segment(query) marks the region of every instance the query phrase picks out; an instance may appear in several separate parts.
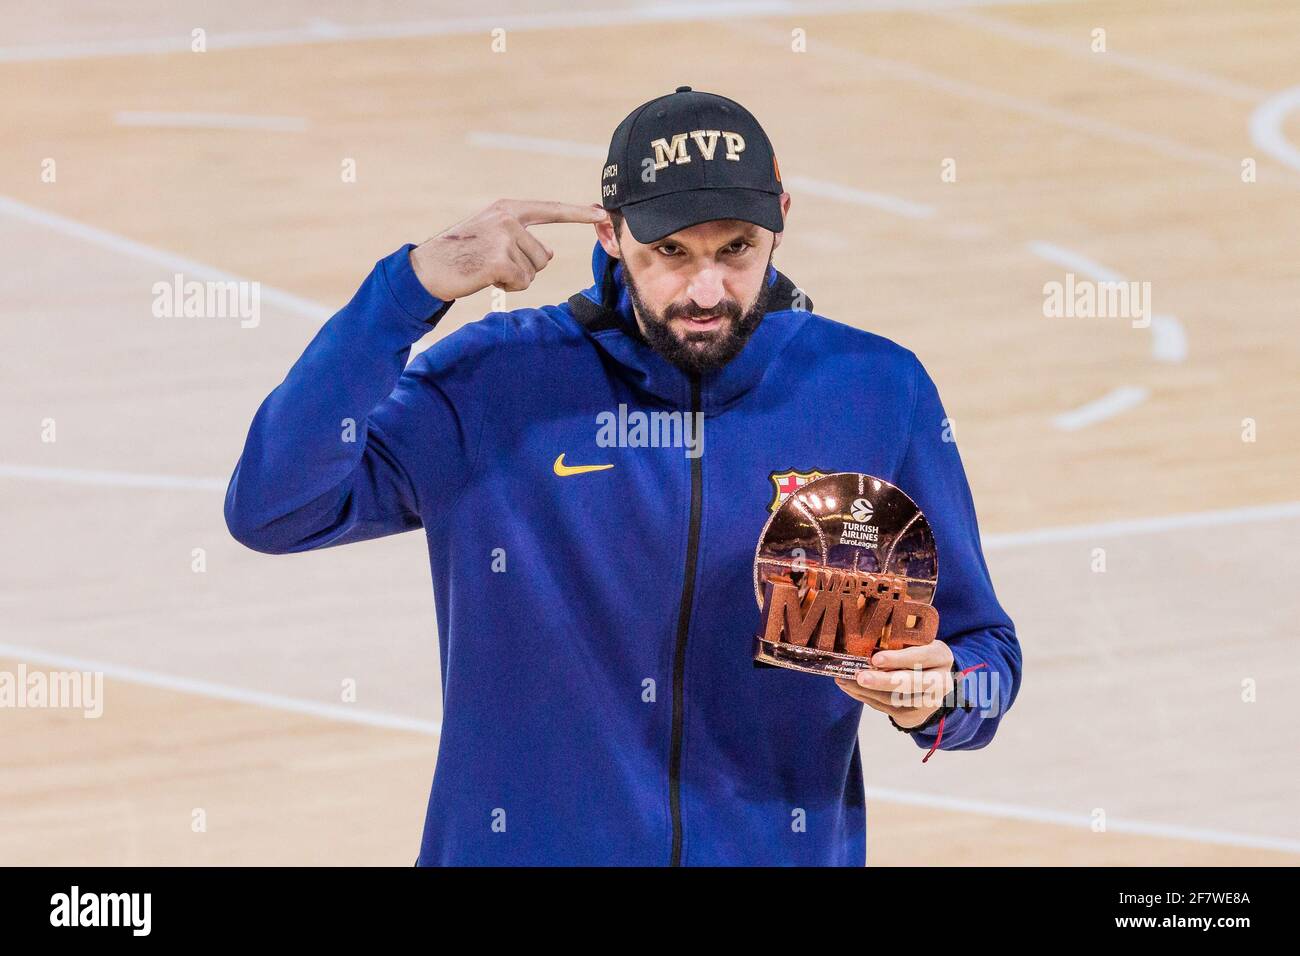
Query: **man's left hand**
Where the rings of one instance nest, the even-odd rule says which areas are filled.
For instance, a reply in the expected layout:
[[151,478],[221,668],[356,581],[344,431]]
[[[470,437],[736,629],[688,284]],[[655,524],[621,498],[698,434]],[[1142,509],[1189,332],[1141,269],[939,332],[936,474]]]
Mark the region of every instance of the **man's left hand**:
[[927,644],[874,653],[871,659],[872,669],[859,670],[854,678],[837,677],[836,682],[845,693],[875,710],[888,715],[901,727],[910,728],[924,724],[943,704],[944,699],[954,686],[952,669],[954,658],[949,646],[940,640],[935,640]]

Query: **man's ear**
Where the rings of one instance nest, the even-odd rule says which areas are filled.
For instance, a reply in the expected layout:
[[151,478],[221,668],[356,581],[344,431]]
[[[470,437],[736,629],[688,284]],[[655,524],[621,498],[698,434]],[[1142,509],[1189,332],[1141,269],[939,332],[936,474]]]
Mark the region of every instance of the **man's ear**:
[[613,259],[621,259],[621,253],[614,232],[614,227],[611,221],[607,218],[594,224],[596,235],[605,252]]
[[791,202],[791,197],[788,192],[784,192],[780,197],[780,201],[783,223],[783,227],[781,232],[775,234],[773,250],[780,246],[784,232],[784,228]]

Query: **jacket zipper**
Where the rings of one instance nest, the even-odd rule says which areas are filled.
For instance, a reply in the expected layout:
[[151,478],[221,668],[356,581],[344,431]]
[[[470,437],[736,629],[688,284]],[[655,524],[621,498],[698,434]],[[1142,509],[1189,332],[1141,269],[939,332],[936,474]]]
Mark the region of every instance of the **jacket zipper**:
[[[683,714],[684,710],[683,694],[685,655],[694,594],[702,504],[702,455],[691,457],[691,503],[684,578],[676,637],[673,672],[673,702],[669,778],[672,839],[670,866],[681,866],[682,833],[680,783]],[[693,374],[690,379],[692,421],[699,421],[700,401],[700,378]]]

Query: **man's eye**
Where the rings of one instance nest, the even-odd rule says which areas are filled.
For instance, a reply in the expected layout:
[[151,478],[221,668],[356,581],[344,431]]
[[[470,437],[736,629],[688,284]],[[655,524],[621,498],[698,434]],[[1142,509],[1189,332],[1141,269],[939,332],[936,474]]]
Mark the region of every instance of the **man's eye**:
[[730,253],[739,255],[744,252],[749,248],[751,244],[744,240],[738,240],[728,246],[727,249]]
[[667,256],[671,257],[679,251],[679,247],[669,244],[656,247],[658,252]]

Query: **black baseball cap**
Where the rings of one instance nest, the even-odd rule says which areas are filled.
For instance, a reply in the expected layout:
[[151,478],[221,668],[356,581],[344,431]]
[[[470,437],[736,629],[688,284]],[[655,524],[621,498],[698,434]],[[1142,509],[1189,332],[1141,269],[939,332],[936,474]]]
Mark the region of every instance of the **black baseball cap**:
[[647,244],[699,223],[721,219],[738,219],[778,233],[784,229],[779,199],[783,191],[775,155],[767,135],[750,112],[731,99],[681,86],[673,93],[648,101],[629,114],[615,130],[601,177],[602,206],[607,210],[620,209],[635,240]]

